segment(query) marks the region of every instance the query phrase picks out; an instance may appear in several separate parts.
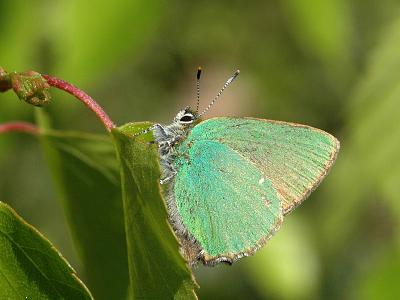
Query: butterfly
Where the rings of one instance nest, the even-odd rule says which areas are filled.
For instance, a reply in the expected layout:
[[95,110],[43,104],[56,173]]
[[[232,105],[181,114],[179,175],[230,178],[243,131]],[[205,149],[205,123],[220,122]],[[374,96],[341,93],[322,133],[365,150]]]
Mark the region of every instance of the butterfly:
[[195,111],[188,107],[178,112],[171,124],[167,125],[155,124],[140,134],[152,131],[159,152],[161,169],[163,177],[159,182],[163,185],[167,185],[166,192],[169,220],[181,244],[181,252],[191,266],[199,262],[209,266],[222,262],[231,264],[240,258],[251,255],[264,245],[282,224],[284,216],[288,214],[306,198],[319,184],[331,169],[340,148],[340,143],[335,137],[321,130],[309,126],[286,122],[251,118],[219,117],[202,121],[201,117],[207,112],[228,86],[239,75],[238,70],[227,80],[223,87],[203,112],[198,113],[200,94],[199,84],[201,67],[197,73],[197,107]]

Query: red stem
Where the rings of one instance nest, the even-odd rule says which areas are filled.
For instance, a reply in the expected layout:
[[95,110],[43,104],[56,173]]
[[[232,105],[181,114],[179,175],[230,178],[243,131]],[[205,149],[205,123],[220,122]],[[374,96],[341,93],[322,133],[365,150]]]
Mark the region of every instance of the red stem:
[[0,133],[17,132],[21,132],[33,134],[37,134],[39,133],[39,129],[34,125],[30,123],[19,121],[14,121],[12,122],[11,122],[0,124]]
[[82,102],[91,110],[96,114],[99,119],[103,124],[107,130],[107,131],[111,131],[111,129],[116,127],[110,118],[97,102],[83,91],[71,84],[67,82],[57,78],[47,75],[41,75],[46,79],[48,84],[52,86],[62,90],[72,95]]

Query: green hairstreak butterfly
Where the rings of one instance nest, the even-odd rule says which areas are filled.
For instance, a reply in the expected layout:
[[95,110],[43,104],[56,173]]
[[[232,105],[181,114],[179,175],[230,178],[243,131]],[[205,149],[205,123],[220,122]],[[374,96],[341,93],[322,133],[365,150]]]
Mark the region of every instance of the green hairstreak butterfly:
[[202,113],[198,113],[200,68],[197,74],[197,109],[193,110],[188,107],[178,112],[171,125],[156,124],[139,134],[151,131],[158,146],[163,177],[160,184],[168,184],[167,201],[170,221],[181,243],[181,251],[191,265],[201,260],[205,265],[214,265],[220,262],[232,263],[242,257],[251,255],[266,243],[269,238],[279,229],[284,217],[305,199],[319,184],[333,165],[340,147],[339,141],[331,135],[321,130],[309,126],[286,122],[251,118],[218,117],[202,121],[201,117],[208,111],[224,90],[239,75],[238,70],[228,80],[217,95]]

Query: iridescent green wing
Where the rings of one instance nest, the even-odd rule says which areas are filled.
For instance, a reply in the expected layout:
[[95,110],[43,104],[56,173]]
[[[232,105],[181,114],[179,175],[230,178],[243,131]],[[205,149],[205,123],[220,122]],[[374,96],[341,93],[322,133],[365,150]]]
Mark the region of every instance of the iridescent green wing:
[[284,215],[288,213],[308,196],[318,185],[326,175],[333,164],[339,149],[339,141],[331,135],[321,130],[303,125],[278,121],[247,118],[214,118],[202,122],[193,129],[188,137],[187,142],[195,144],[201,141],[213,141],[224,145],[254,166],[271,182],[281,201]]
[[185,227],[198,242],[203,250],[202,257],[205,263],[212,264],[222,261],[232,262],[238,258],[252,253],[265,243],[268,238],[277,230],[282,220],[282,214],[279,196],[271,181],[265,177],[260,169],[241,154],[218,141],[206,140],[186,140],[177,149],[178,158],[175,162],[178,171],[173,189],[176,206],[179,216]]

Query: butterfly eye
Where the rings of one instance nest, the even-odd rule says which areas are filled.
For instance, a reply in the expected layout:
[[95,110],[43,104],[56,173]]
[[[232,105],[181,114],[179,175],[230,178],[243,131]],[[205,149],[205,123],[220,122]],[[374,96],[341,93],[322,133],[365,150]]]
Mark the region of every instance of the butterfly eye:
[[184,115],[184,116],[180,118],[180,122],[185,123],[189,123],[193,122],[194,118],[195,117],[191,114],[188,114]]

